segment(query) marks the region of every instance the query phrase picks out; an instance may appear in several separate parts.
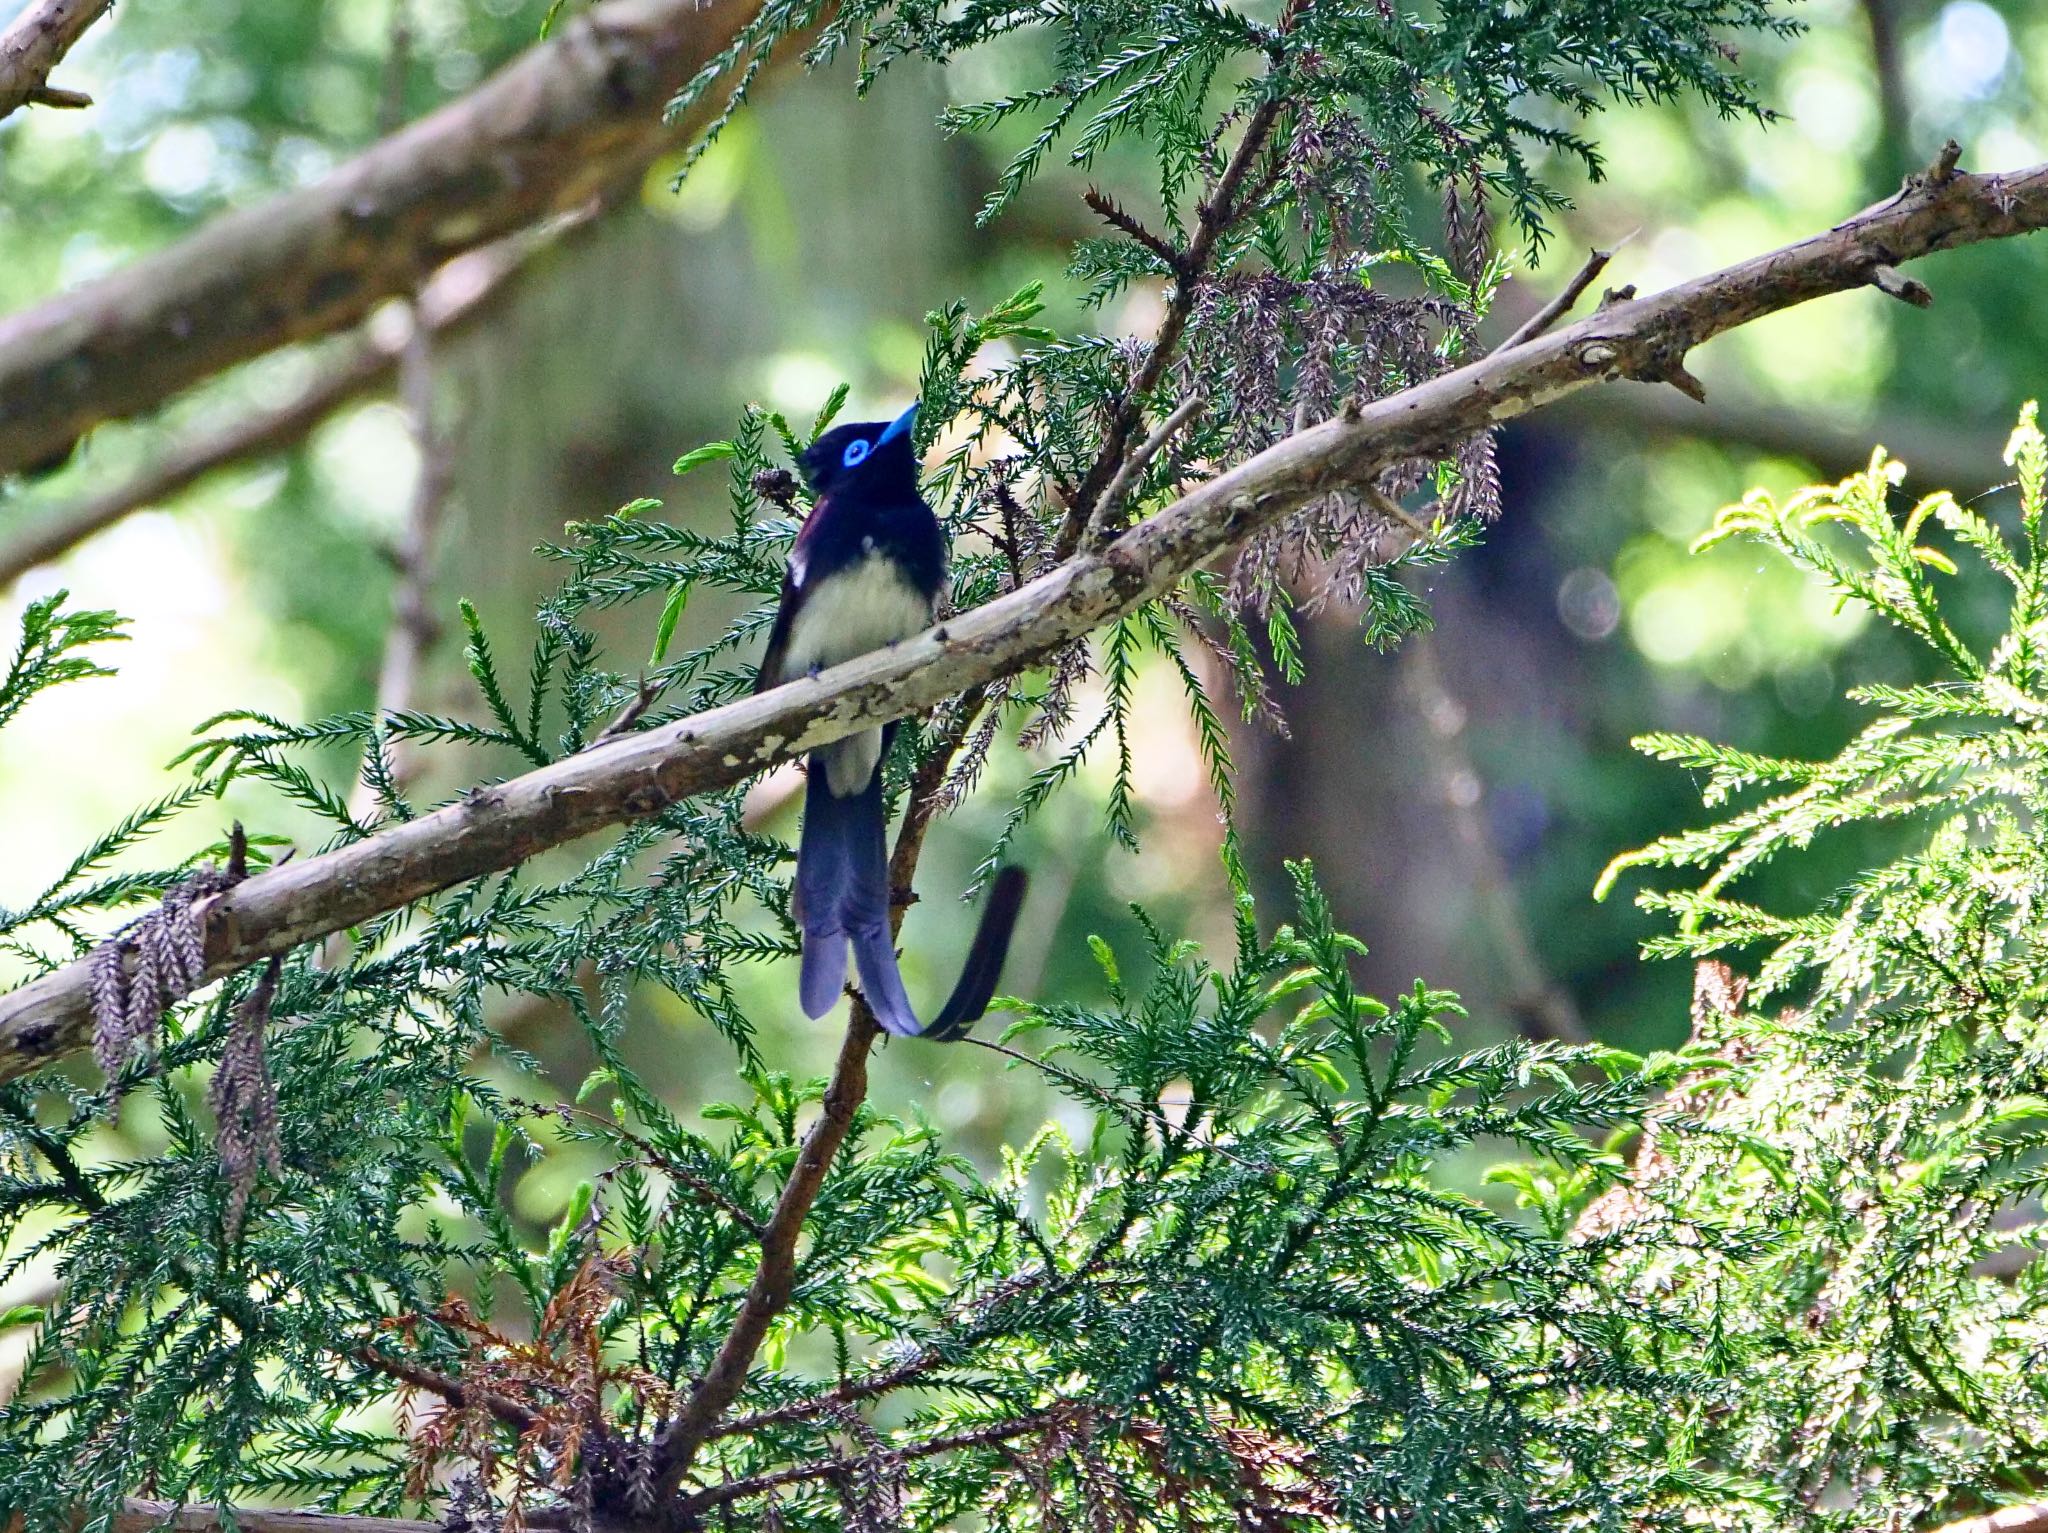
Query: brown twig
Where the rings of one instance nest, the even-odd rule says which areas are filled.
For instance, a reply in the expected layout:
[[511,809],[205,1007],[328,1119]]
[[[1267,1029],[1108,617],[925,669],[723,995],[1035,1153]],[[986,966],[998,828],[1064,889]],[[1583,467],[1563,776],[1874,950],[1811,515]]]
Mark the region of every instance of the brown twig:
[[0,34],[0,120],[26,104],[63,108],[82,108],[92,103],[85,93],[49,86],[48,76],[93,23],[110,10],[113,0],[32,0]]
[[1088,536],[1090,543],[1099,543],[1114,534],[1120,502],[1148,464],[1175,434],[1202,412],[1207,402],[1198,393],[1181,402],[1136,450],[1129,454],[1104,491],[1089,521]]
[[632,732],[662,694],[663,688],[643,675],[637,684],[634,696],[597,735],[591,743],[601,744]]
[[797,1160],[762,1237],[758,1266],[733,1324],[712,1363],[700,1377],[678,1416],[666,1427],[654,1447],[654,1482],[663,1499],[677,1493],[696,1455],[740,1391],[770,1324],[790,1299],[802,1226],[865,1096],[869,1053],[880,1029],[865,1005],[856,1003],[818,1117],[806,1133]]
[[370,1369],[414,1388],[434,1395],[459,1409],[479,1408],[523,1433],[532,1429],[541,1418],[539,1413],[519,1402],[496,1392],[481,1389],[426,1366],[387,1354],[365,1344],[353,1349],[349,1355]]
[[[737,702],[629,735],[479,791],[361,841],[259,873],[204,905],[206,977],[213,978],[476,877],[508,869],[549,848],[742,779],[828,742],[919,712],[1017,671],[1174,588],[1190,570],[1318,496],[1373,481],[1387,464],[1433,456],[1480,430],[1608,380],[1651,376],[1706,339],[1819,296],[1866,287],[1872,250],[1899,264],[1936,251],[2022,234],[2048,224],[2048,164],[1994,177],[1956,173],[1796,243],[1649,296],[1626,301],[1502,354],[1484,358],[1290,436],[1155,513],[1102,550],[1068,558],[1025,586],[893,647]],[[10,1078],[75,1051],[90,1034],[88,969],[74,962],[0,998],[0,1078]]]
[[[1055,544],[1055,558],[1064,559],[1075,553],[1106,491],[1123,466],[1133,436],[1141,424],[1145,400],[1163,379],[1193,313],[1205,278],[1222,239],[1244,210],[1241,196],[1253,166],[1266,149],[1284,108],[1284,98],[1277,92],[1259,101],[1247,118],[1243,134],[1211,190],[1199,206],[1195,232],[1174,264],[1175,280],[1166,313],[1143,362],[1108,421],[1101,446],[1070,501],[1065,522]],[[1299,7],[1290,3],[1283,19],[1283,27]]]
[[1424,524],[1376,484],[1368,482],[1359,486],[1357,493],[1378,515],[1405,528],[1419,541],[1432,536],[1432,529]]
[[[902,1463],[951,1452],[986,1446],[1050,1430],[1080,1407],[1063,1403],[1037,1413],[890,1449],[876,1457],[888,1463]],[[678,1508],[679,1517],[694,1518],[723,1505],[791,1485],[837,1478],[860,1466],[860,1459],[835,1458],[815,1461],[706,1488],[685,1498]]]
[[1612,259],[1613,251],[1593,248],[1585,262],[1563,289],[1520,325],[1488,355],[1509,351],[1546,332],[1575,306],[1579,299]]
[[1177,274],[1182,271],[1185,253],[1165,238],[1150,229],[1098,188],[1091,187],[1084,193],[1083,202],[1104,220],[1150,251],[1172,272]]

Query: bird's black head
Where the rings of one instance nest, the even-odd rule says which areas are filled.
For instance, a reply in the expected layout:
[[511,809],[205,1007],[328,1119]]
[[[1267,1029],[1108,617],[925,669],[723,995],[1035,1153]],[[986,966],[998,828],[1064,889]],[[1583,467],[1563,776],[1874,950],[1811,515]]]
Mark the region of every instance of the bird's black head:
[[914,404],[894,421],[854,423],[838,426],[820,436],[803,455],[801,466],[814,492],[820,496],[842,489],[854,489],[865,494],[904,493],[915,496],[918,464],[911,435],[918,408]]

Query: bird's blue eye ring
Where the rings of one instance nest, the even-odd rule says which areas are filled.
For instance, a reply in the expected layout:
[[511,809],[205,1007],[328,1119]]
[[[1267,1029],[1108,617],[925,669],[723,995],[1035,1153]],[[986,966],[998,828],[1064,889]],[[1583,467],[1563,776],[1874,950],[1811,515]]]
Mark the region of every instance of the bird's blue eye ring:
[[845,448],[842,459],[842,467],[850,469],[862,462],[871,452],[872,444],[865,439],[855,439]]

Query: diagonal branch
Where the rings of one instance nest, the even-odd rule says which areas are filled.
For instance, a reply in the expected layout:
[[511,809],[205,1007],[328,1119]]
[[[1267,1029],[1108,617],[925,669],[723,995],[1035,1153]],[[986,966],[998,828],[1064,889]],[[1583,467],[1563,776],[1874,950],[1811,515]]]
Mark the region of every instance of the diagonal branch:
[[387,299],[411,292],[435,269],[456,255],[578,206],[635,165],[646,165],[691,129],[663,126],[662,108],[675,91],[719,55],[757,8],[748,0],[603,0],[456,101],[378,143],[318,183],[225,216],[158,254],[0,321],[0,475],[59,462],[85,432],[101,421],[139,413],[224,369],[281,345],[343,330]]
[[2011,1506],[1945,1525],[1935,1533],[2048,1533],[2048,1503]]
[[770,1324],[790,1299],[801,1230],[832,1163],[849,1132],[866,1092],[868,1056],[880,1029],[865,1005],[856,1003],[819,1117],[806,1134],[798,1159],[761,1239],[761,1256],[739,1313],[718,1353],[656,1445],[654,1471],[657,1490],[665,1498],[677,1492],[697,1452],[738,1395]]
[[519,236],[448,262],[422,289],[409,324],[384,325],[382,313],[365,326],[291,398],[225,424],[193,433],[172,443],[136,475],[52,512],[35,514],[31,524],[0,544],[0,591],[34,567],[58,557],[133,513],[162,503],[218,470],[287,449],[344,405],[388,383],[409,340],[418,329],[444,339],[493,310],[514,276],[526,269],[531,255],[552,246],[544,239]]
[[365,1366],[411,1387],[434,1395],[459,1409],[478,1408],[522,1432],[530,1430],[540,1418],[538,1413],[517,1400],[489,1390],[483,1390],[423,1365],[385,1353],[373,1346],[362,1345],[349,1354]]
[[[1109,527],[1105,493],[1123,468],[1135,434],[1142,424],[1146,399],[1164,379],[1201,296],[1202,287],[1223,239],[1258,195],[1246,195],[1253,165],[1266,152],[1287,102],[1283,93],[1274,90],[1252,108],[1239,141],[1198,212],[1196,231],[1173,263],[1175,279],[1166,312],[1142,364],[1109,419],[1102,444],[1077,489],[1055,546],[1060,557],[1069,557],[1079,548],[1083,534],[1095,519]],[[1290,3],[1283,15],[1283,27],[1297,14],[1299,3]]]
[[90,96],[49,85],[50,74],[89,27],[111,8],[112,0],[32,0],[0,35],[0,120],[26,104],[73,108],[90,105]]
[[[1648,297],[1615,304],[1565,328],[1294,434],[1136,525],[1102,550],[1075,556],[1027,585],[897,646],[732,704],[617,739],[468,796],[357,843],[254,875],[194,911],[205,924],[206,977],[213,978],[471,879],[511,868],[542,851],[742,779],[833,740],[934,707],[947,698],[1007,675],[1172,589],[1185,574],[1320,494],[1368,483],[1384,464],[1435,455],[1477,430],[1610,380],[1668,378],[1692,347],[1723,332],[1814,298],[1870,285],[1872,267],[2048,226],[2048,164],[2011,174],[1932,177],[1818,235]],[[89,969],[74,962],[0,998],[0,1078],[10,1078],[79,1049],[91,1033]]]
[[[735,1501],[761,1495],[786,1486],[840,1478],[862,1467],[861,1459],[836,1458],[819,1460],[713,1486],[688,1496],[677,1509],[679,1518],[694,1518]],[[1076,1413],[1076,1407],[1059,1405],[1029,1416],[1009,1419],[905,1445],[876,1455],[883,1461],[901,1463],[957,1451],[988,1447],[1020,1437],[1048,1432]]]

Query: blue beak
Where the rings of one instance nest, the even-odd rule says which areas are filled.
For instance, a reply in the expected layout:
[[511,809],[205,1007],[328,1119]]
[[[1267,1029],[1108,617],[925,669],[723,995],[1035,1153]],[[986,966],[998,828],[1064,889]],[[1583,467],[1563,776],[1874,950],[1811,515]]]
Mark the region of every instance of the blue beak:
[[892,422],[875,443],[878,448],[901,436],[906,436],[914,425],[918,412],[918,405],[914,403]]

